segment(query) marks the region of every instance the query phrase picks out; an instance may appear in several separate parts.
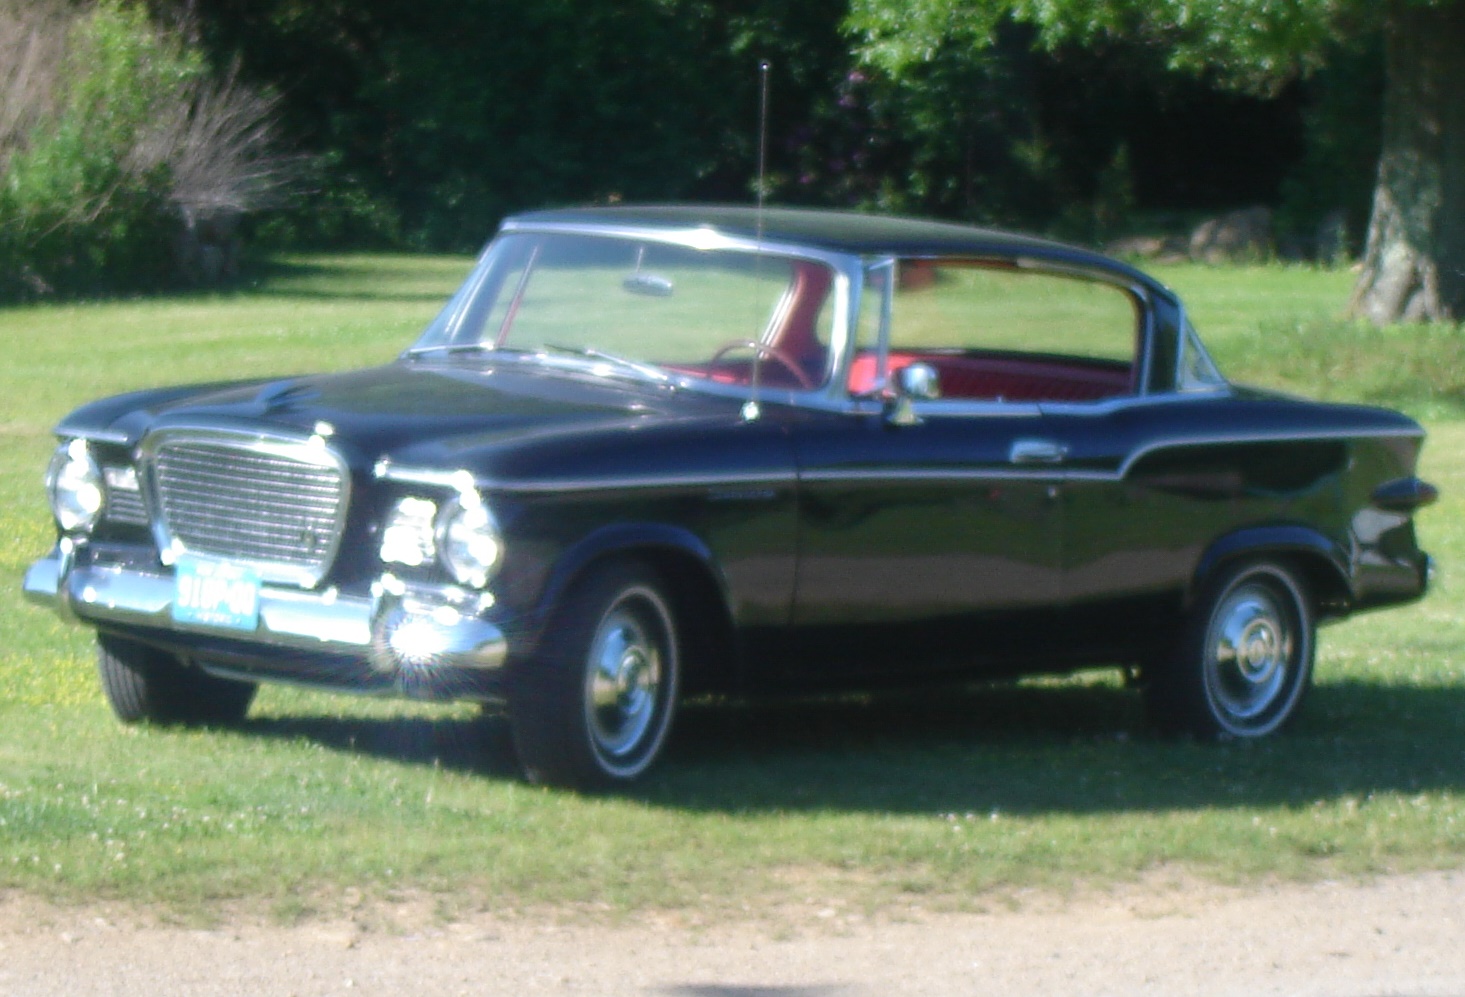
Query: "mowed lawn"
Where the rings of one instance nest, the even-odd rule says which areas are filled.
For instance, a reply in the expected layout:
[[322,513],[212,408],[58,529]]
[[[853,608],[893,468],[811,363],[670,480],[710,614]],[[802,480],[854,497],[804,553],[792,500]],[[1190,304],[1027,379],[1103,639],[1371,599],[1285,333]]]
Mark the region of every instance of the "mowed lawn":
[[124,728],[111,718],[95,682],[90,635],[21,600],[19,576],[52,540],[40,484],[55,421],[81,400],[143,386],[358,366],[388,360],[409,343],[470,265],[466,258],[353,256],[282,259],[237,293],[0,310],[0,775],[0,886],[61,900],[101,897],[162,904],[200,918],[222,899],[256,904],[283,917],[338,903],[349,887],[383,898],[424,891],[451,907],[694,907],[735,912],[772,901],[871,908],[984,906],[1028,887],[1059,890],[1164,871],[1229,881],[1263,877],[1308,878],[1459,865],[1465,858],[1465,435],[1460,330],[1365,330],[1337,321],[1350,275],[1295,268],[1167,268],[1160,276],[1187,295],[1193,319],[1230,375],[1291,390],[1400,405],[1427,421],[1425,471],[1444,498],[1420,517],[1423,542],[1442,567],[1424,603],[1326,628],[1321,637],[1316,688],[1296,729],[1261,744],[1199,745],[1158,739],[1146,729],[1137,695],[1106,673],[956,691],[765,705],[693,703],[683,712],[665,763],[634,792],[597,798],[529,787],[517,780],[503,721],[465,706],[440,707],[266,688],[239,729]]

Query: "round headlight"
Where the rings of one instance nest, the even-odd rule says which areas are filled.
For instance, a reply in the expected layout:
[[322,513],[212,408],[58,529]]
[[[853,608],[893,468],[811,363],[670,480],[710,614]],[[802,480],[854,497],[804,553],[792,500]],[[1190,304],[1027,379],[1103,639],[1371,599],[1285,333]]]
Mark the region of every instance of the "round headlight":
[[92,529],[100,517],[104,503],[104,486],[102,474],[85,441],[77,439],[62,445],[52,459],[47,476],[47,486],[52,512],[61,529],[66,532],[86,532]]
[[457,495],[447,503],[440,516],[437,534],[438,553],[444,565],[455,580],[460,584],[474,588],[484,588],[499,565],[503,554],[502,540],[492,513],[476,492],[468,491]]

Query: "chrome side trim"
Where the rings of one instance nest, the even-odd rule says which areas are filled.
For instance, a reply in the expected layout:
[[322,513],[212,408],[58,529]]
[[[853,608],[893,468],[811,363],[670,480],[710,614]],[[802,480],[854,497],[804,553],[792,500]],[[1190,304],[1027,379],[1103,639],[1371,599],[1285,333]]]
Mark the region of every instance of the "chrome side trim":
[[[383,458],[374,465],[373,474],[376,479],[400,483],[420,485],[447,490],[458,490],[465,474],[469,474],[469,481],[474,480],[469,472],[462,470],[446,470],[395,465],[388,458]],[[475,480],[473,484],[482,484]]]
[[800,473],[800,480],[826,482],[849,481],[888,481],[894,483],[909,481],[1037,480],[1116,481],[1125,479],[1139,460],[1157,451],[1182,447],[1258,443],[1286,443],[1367,438],[1382,438],[1410,435],[1388,430],[1364,431],[1339,431],[1290,434],[1265,433],[1163,438],[1142,445],[1128,455],[1115,470],[1065,469],[1055,466],[1047,471],[1017,471],[994,467],[965,469],[953,468],[890,467],[874,469],[823,469]]
[[[485,478],[470,478],[474,487],[488,493],[546,493],[668,488],[694,489],[703,488],[763,488],[793,485],[799,478],[791,468],[785,472],[771,472],[762,474],[728,473],[646,475],[584,479],[568,478],[505,480]],[[457,489],[468,472],[461,470],[444,472],[439,470],[394,465],[384,459],[375,466],[374,473],[379,479],[446,489]]]
[[684,475],[653,475],[600,479],[560,479],[526,480],[514,482],[493,482],[489,487],[501,492],[546,493],[630,489],[655,489],[662,488],[685,489],[720,488],[734,487],[749,488],[792,486],[798,481],[798,475],[791,469],[785,473],[757,475],[726,474]]
[[1120,465],[1114,476],[1120,478],[1126,477],[1134,464],[1144,457],[1159,450],[1182,447],[1258,443],[1287,443],[1332,440],[1365,439],[1399,437],[1418,437],[1424,435],[1422,428],[1417,433],[1386,429],[1366,430],[1340,430],[1291,433],[1271,433],[1267,432],[1223,434],[1155,440],[1140,446],[1130,453]]
[[[789,487],[799,482],[878,481],[1074,480],[1111,481],[1124,479],[1138,460],[1156,451],[1177,447],[1276,442],[1281,443],[1328,439],[1385,438],[1404,434],[1392,430],[1340,431],[1291,434],[1264,433],[1162,438],[1146,443],[1127,456],[1116,470],[1064,469],[1054,466],[1047,470],[1014,470],[1002,467],[972,468],[934,468],[894,466],[880,468],[822,469],[762,474],[670,474],[588,479],[569,478],[505,480],[478,478],[473,483],[485,493],[517,494],[578,493],[601,491],[666,489],[769,488]],[[378,464],[378,477],[401,482],[448,488],[461,479],[462,471],[448,472],[386,464]]]
[[871,482],[902,484],[915,482],[976,481],[1000,480],[1007,481],[1059,481],[1077,476],[1054,465],[1046,470],[1038,470],[1039,465],[1030,470],[1017,470],[995,467],[966,469],[891,468],[887,469],[828,469],[808,471],[800,475],[800,481],[824,483],[859,482]]

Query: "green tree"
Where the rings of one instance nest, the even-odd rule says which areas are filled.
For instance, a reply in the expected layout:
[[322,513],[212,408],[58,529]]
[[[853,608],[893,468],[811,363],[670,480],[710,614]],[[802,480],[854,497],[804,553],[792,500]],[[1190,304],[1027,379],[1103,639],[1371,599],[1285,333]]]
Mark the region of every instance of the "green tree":
[[317,230],[301,227],[302,240],[395,240],[428,247],[475,247],[503,213],[555,203],[698,197],[748,197],[756,144],[757,63],[766,58],[776,67],[770,141],[778,172],[816,94],[832,91],[849,60],[848,41],[838,30],[845,0],[619,0],[253,0],[150,0],[161,16],[190,18],[219,63],[238,54],[246,74],[285,94],[285,124],[300,141],[320,151],[324,207]]
[[1382,146],[1363,266],[1349,306],[1354,313],[1380,324],[1400,320],[1465,321],[1465,98],[1465,3],[1460,0],[853,0],[848,26],[862,39],[866,57],[896,73],[920,64],[953,40],[986,49],[1001,23],[1010,19],[1035,25],[1040,43],[1050,48],[1120,37],[1144,39],[1164,48],[1174,69],[1204,74],[1236,88],[1266,91],[1318,68],[1340,42],[1384,35],[1386,58]]

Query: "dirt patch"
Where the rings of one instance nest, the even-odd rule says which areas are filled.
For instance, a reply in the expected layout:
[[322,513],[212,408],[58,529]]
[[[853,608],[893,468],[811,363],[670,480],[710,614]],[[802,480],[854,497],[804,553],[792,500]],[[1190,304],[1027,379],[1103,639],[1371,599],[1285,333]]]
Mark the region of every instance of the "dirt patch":
[[110,906],[54,907],[21,896],[0,899],[0,995],[94,995],[430,995],[591,994],[600,997],[865,997],[869,995],[1145,994],[1182,995],[1465,995],[1465,870],[1388,877],[1362,883],[1287,884],[1235,889],[1170,881],[1140,883],[1066,901],[1037,895],[991,905],[992,913],[935,913],[912,907],[867,914],[831,906],[790,907],[735,923],[697,925],[680,916],[634,916],[608,924],[585,917],[471,915],[443,923],[421,899],[390,905],[350,900],[339,915],[286,928],[242,913],[206,930],[160,924],[148,912]]

